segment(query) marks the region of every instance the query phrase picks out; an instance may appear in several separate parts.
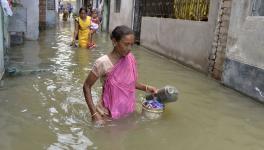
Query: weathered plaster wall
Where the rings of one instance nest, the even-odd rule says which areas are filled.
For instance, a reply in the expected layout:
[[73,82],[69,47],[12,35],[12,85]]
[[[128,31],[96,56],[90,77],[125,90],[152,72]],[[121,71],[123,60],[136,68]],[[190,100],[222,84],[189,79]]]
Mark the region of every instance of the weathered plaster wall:
[[2,6],[1,8],[0,6],[0,18],[1,16],[0,21],[0,81],[4,73],[4,37],[3,30],[4,20],[2,20],[3,16]]
[[228,38],[226,58],[223,76],[223,83],[228,86],[259,100],[264,102],[264,53],[263,49],[264,45],[264,16],[252,16],[252,1],[244,0],[238,1],[233,1],[230,21],[230,25],[228,34]]
[[217,17],[219,4],[219,0],[212,0],[210,3],[210,8],[209,13],[208,22],[193,21],[173,19],[162,18],[150,17],[143,17],[141,27],[141,38],[140,43],[145,47],[169,57],[177,60],[183,63],[199,70],[203,72],[207,73],[208,69],[208,61],[209,53],[211,49],[214,36],[214,32],[216,24]]
[[25,34],[25,38],[29,40],[37,40],[39,35],[39,0],[20,0],[20,1],[22,4],[27,10],[27,30]]

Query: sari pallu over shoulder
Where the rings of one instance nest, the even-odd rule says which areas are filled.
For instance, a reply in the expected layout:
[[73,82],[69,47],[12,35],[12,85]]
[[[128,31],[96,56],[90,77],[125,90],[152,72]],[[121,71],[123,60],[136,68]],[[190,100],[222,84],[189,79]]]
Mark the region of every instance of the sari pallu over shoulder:
[[113,119],[117,119],[121,117],[125,116],[131,113],[135,110],[135,105],[136,99],[135,90],[137,78],[137,73],[136,62],[134,57],[132,53],[129,53],[128,55],[120,59],[118,62],[112,69],[109,73],[107,73],[103,91],[103,105],[109,110],[110,114]]

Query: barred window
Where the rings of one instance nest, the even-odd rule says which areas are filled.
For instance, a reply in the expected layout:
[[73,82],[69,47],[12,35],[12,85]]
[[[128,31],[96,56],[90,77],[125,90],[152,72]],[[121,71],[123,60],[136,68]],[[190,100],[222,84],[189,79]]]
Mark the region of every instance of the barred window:
[[55,10],[55,0],[47,0],[47,10]]
[[157,17],[170,18],[200,21],[207,21],[208,19],[209,8],[210,0],[142,0],[143,16]]
[[118,13],[120,12],[121,2],[121,0],[115,0],[115,12]]

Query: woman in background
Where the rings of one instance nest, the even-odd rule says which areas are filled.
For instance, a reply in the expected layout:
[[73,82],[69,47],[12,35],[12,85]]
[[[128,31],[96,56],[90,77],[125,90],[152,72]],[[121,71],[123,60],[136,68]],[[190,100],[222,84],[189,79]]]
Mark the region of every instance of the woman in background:
[[90,45],[90,38],[91,30],[90,32],[91,21],[91,17],[87,15],[87,9],[85,8],[80,8],[79,13],[79,18],[78,16],[75,20],[75,24],[74,37],[72,43],[73,44],[75,44],[75,40],[78,39],[78,43],[79,47],[86,48]]

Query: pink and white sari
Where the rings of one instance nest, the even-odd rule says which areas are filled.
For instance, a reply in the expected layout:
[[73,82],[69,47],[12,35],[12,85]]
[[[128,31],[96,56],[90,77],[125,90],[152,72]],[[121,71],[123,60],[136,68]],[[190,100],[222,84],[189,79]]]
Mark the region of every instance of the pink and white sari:
[[129,54],[119,60],[115,66],[113,67],[111,71],[107,73],[103,91],[103,106],[109,110],[110,114],[110,115],[113,119],[117,119],[127,115],[131,113],[135,110],[136,96],[135,91],[137,78],[137,74],[136,61],[132,53],[129,53]]

